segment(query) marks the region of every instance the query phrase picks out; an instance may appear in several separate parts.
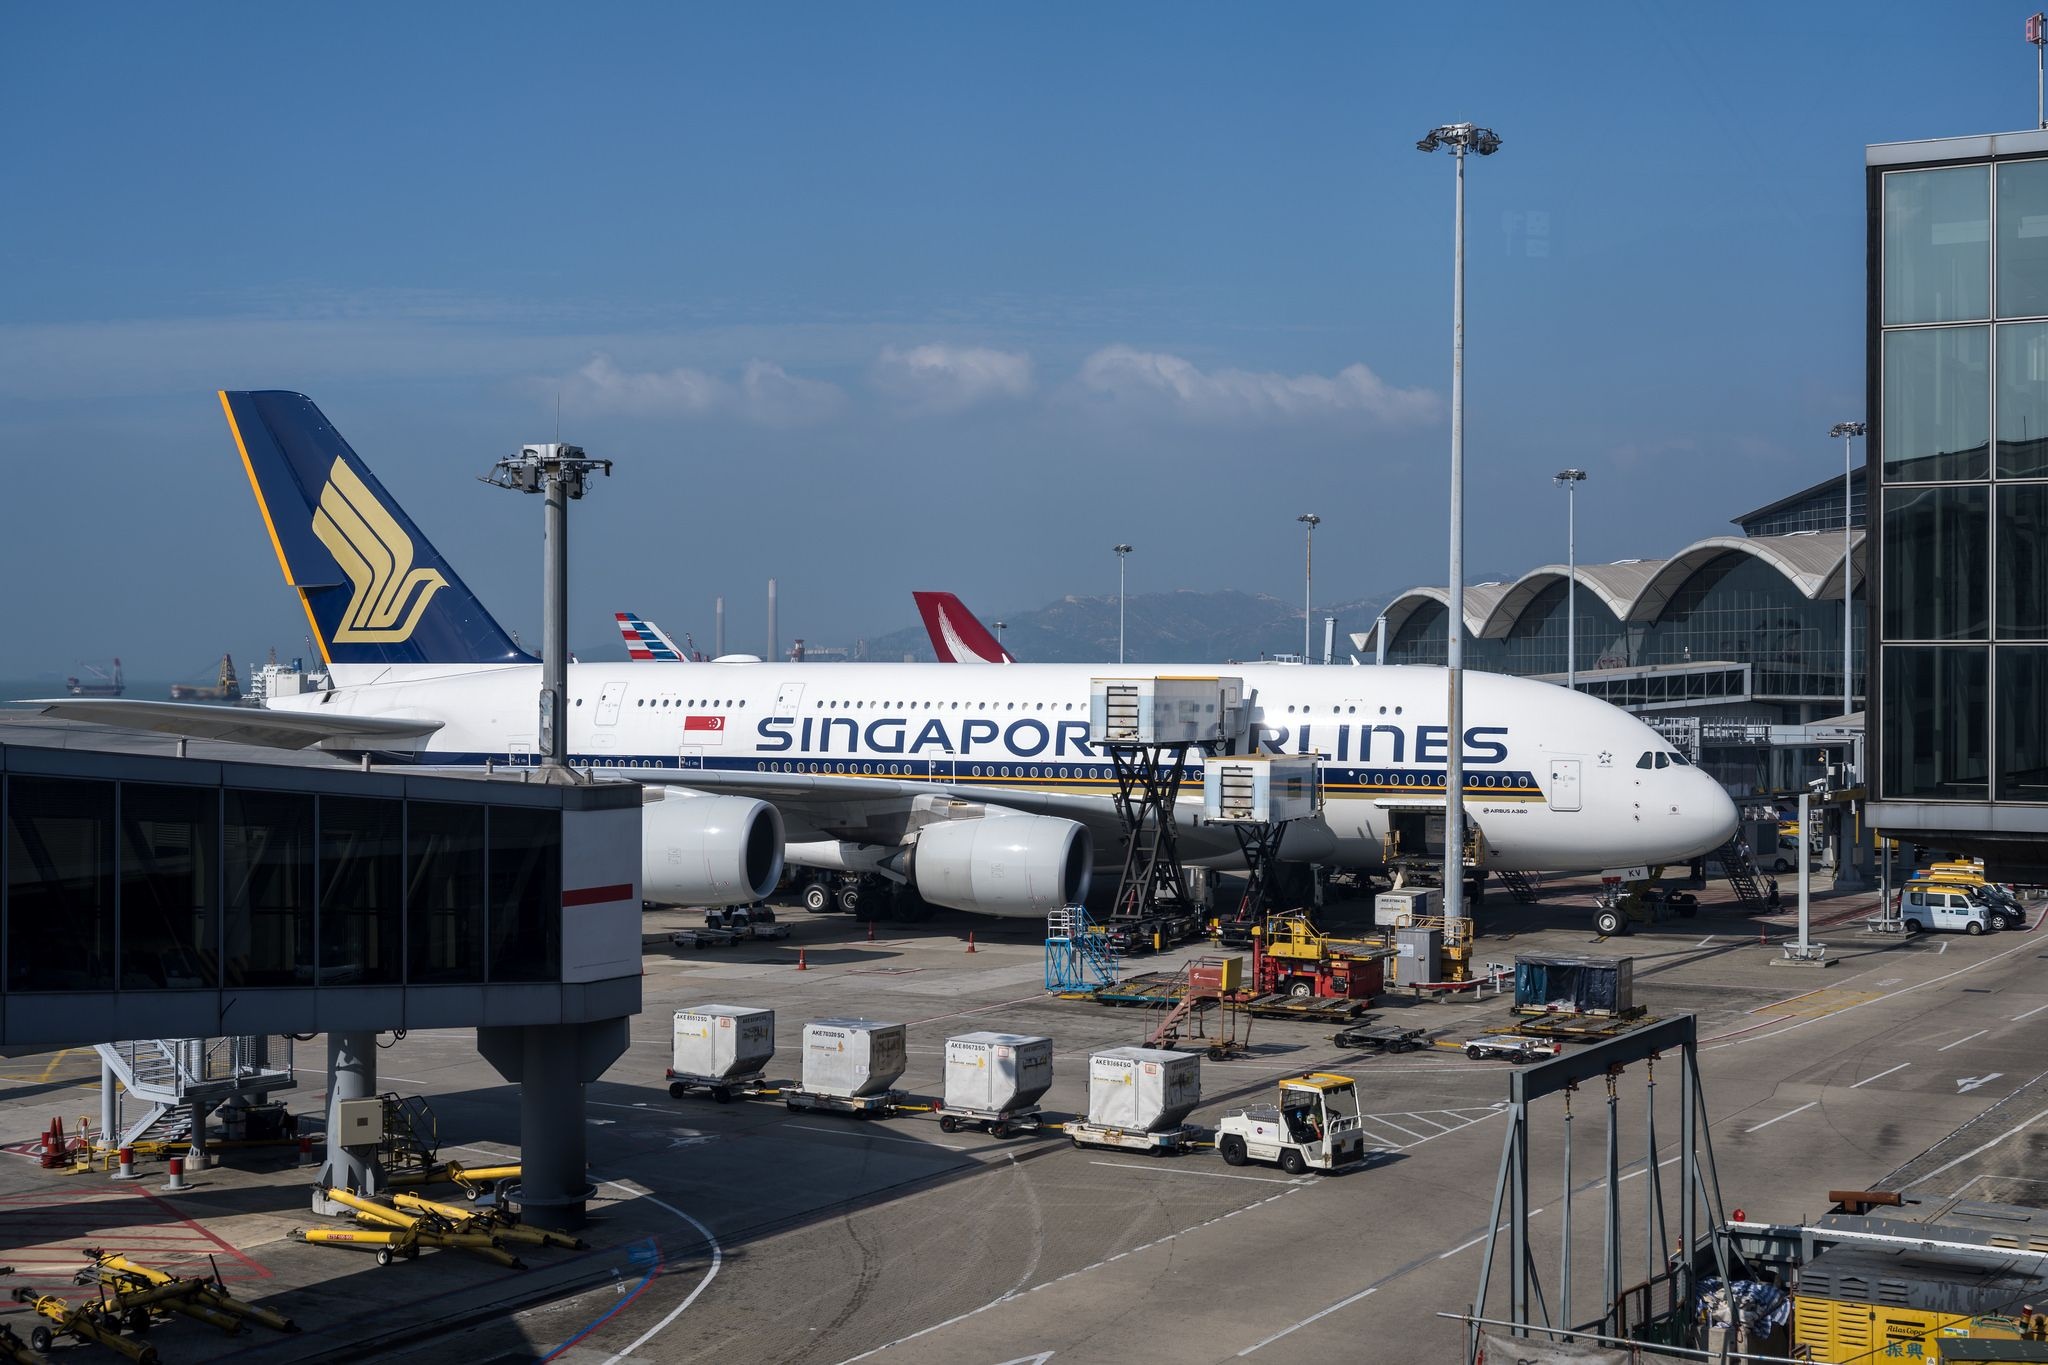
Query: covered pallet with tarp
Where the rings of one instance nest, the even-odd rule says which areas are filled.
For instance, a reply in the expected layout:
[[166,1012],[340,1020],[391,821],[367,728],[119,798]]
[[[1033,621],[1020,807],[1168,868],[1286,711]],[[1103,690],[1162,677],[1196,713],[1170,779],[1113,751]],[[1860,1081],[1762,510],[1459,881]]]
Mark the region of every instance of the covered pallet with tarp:
[[1626,1017],[1638,1012],[1633,997],[1633,959],[1577,955],[1521,955],[1515,963],[1515,1013],[1523,1015],[1571,1014],[1604,1017]]

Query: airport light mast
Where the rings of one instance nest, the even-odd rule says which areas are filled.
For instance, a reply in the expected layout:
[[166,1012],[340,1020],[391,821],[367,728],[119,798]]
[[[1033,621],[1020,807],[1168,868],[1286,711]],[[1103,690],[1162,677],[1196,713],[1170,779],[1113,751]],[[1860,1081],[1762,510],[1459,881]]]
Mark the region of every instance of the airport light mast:
[[1577,583],[1575,549],[1575,498],[1577,486],[1588,478],[1587,471],[1570,467],[1555,475],[1553,482],[1566,488],[1568,499],[1568,556],[1567,627],[1567,688],[1575,691],[1576,638],[1575,617]]
[[1313,532],[1321,519],[1317,514],[1301,514],[1295,519],[1306,526],[1304,610],[1304,648],[1302,654],[1302,661],[1305,666],[1311,659],[1312,597],[1312,552]]
[[494,486],[545,497],[542,683],[539,695],[538,740],[542,768],[561,775],[568,773],[567,706],[567,660],[568,501],[583,498],[591,474],[610,475],[612,460],[590,459],[581,447],[558,443],[523,445],[517,455],[501,459],[482,480]]
[[1830,431],[1830,437],[1843,439],[1845,464],[1842,590],[1844,610],[1843,713],[1845,717],[1853,712],[1853,628],[1851,578],[1853,534],[1853,449],[1856,438],[1866,436],[1867,424],[1861,421],[1835,423]]
[[1465,219],[1465,164],[1468,152],[1487,157],[1499,149],[1502,141],[1494,131],[1466,123],[1440,125],[1415,144],[1425,154],[1448,148],[1455,162],[1454,273],[1453,304],[1454,317],[1451,422],[1447,671],[1447,747],[1444,904],[1447,938],[1453,937],[1465,915],[1464,894],[1463,634],[1464,630],[1463,550],[1464,546],[1463,472]]
[[1119,560],[1119,648],[1118,661],[1121,666],[1125,661],[1125,609],[1126,603],[1125,582],[1125,559],[1134,547],[1126,543],[1120,543],[1112,547]]

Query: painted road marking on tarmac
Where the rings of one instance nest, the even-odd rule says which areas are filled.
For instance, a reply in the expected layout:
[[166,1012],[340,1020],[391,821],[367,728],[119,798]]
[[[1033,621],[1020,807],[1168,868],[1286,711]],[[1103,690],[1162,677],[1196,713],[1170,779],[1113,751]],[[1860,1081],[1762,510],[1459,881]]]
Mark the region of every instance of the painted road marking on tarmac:
[[2012,1022],[2017,1022],[2022,1021],[2036,1014],[2048,1009],[2048,1003],[2028,1010],[2017,1016],[2013,1017]]
[[785,1128],[828,1135],[832,1136],[894,1142],[928,1148],[937,1148],[950,1151],[963,1151],[968,1149],[961,1146],[913,1138],[899,1137],[866,1130],[862,1131],[789,1123],[780,1125]]
[[1903,1062],[1893,1067],[1852,1084],[1849,1088],[1860,1088],[1884,1077],[1893,1074],[1910,1066],[1911,1062]]
[[1981,1029],[1936,1050],[1939,1052],[1944,1052],[1982,1036],[1990,1031],[1987,1029]]
[[1245,1175],[1178,1168],[1162,1164],[1144,1164],[1090,1160],[1089,1165],[1117,1169],[1133,1170],[1155,1174],[1170,1174],[1291,1185],[1314,1183],[1308,1179],[1301,1179]]
[[1785,1119],[1815,1107],[1820,1101],[1811,1101],[1745,1130],[1748,1133],[1754,1133]]

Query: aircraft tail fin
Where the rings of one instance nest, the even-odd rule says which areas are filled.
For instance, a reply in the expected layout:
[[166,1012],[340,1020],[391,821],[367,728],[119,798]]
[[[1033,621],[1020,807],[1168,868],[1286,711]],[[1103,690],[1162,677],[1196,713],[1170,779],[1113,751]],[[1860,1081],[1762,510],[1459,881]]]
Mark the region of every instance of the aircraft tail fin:
[[664,632],[636,613],[617,612],[615,618],[632,660],[679,662],[688,659]]
[[938,659],[943,662],[968,663],[1013,663],[1013,658],[954,593],[918,591],[913,594]]
[[321,654],[329,664],[525,663],[534,661],[493,618],[309,398],[285,391],[220,391],[219,398],[287,582],[299,592]]

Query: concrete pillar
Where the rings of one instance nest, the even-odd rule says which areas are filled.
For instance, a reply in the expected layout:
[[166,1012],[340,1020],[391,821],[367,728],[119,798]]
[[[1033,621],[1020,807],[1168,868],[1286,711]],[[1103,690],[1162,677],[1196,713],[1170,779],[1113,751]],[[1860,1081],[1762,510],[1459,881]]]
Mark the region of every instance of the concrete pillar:
[[477,1030],[479,1052],[508,1080],[521,1085],[520,1182],[515,1198],[525,1222],[566,1231],[584,1225],[585,1206],[594,1191],[587,1172],[585,1084],[596,1079],[626,1050],[629,1020],[621,1017],[574,1024],[482,1027]]
[[122,1138],[119,1115],[118,1082],[112,1067],[103,1057],[100,1066],[100,1109],[101,1145],[109,1147],[118,1146]]
[[375,1031],[362,1032],[335,1032],[328,1034],[328,1092],[326,1157],[312,1201],[313,1210],[330,1216],[346,1210],[320,1198],[320,1190],[337,1186],[366,1196],[382,1193],[386,1184],[374,1148],[347,1148],[338,1144],[342,1131],[337,1106],[344,1100],[374,1099],[377,1095]]

